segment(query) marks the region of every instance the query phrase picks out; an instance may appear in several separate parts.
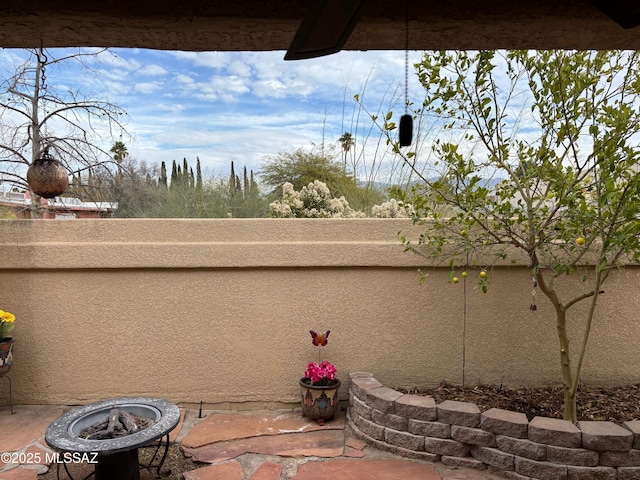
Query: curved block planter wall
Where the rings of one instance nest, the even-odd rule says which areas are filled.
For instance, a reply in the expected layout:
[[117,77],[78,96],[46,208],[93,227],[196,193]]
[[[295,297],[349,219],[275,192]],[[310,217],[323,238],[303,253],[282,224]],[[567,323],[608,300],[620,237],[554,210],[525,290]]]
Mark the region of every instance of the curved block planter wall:
[[476,404],[447,400],[437,405],[432,397],[404,394],[384,386],[369,373],[357,372],[351,374],[348,422],[357,435],[376,447],[410,457],[432,461],[440,461],[446,465],[486,469],[510,479],[571,480],[640,480],[640,421],[625,422],[624,426],[602,421],[583,421],[576,425],[567,421],[537,416],[529,422],[524,414],[496,408],[481,412]]

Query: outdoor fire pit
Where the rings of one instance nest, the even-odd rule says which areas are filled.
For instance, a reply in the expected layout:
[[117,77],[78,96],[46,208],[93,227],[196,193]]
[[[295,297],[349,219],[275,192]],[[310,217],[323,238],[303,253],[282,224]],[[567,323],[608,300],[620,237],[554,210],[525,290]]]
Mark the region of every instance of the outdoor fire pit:
[[[158,464],[153,464],[163,442],[158,442],[157,450],[147,468],[157,468],[158,475],[167,454],[169,443],[169,434],[178,424],[180,417],[179,409],[175,404],[159,398],[139,397],[125,397],[106,400],[76,408],[62,415],[47,428],[45,435],[45,442],[54,449],[65,454],[75,454],[70,458],[78,458],[95,463],[95,480],[138,480],[140,467],[138,456],[138,448],[149,444],[166,436],[165,449]],[[140,420],[139,427],[132,427],[124,433],[120,432],[115,438],[88,439],[87,428],[93,431],[95,426],[106,420],[110,430],[115,430],[109,416],[118,412],[125,413],[121,418],[126,424],[131,418]]]

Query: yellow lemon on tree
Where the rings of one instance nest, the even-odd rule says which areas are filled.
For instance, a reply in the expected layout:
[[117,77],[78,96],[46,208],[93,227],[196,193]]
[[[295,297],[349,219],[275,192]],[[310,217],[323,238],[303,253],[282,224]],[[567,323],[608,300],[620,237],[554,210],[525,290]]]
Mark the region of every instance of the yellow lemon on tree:
[[578,237],[576,240],[577,245],[582,246],[586,243],[586,241],[584,237]]
[[457,283],[459,282],[459,278],[457,277],[453,277],[452,280],[453,283]]
[[468,274],[467,273],[466,271],[465,271],[461,273],[462,278],[466,278]]
[[480,272],[479,276],[483,279],[487,277],[487,272],[483,270],[483,271]]

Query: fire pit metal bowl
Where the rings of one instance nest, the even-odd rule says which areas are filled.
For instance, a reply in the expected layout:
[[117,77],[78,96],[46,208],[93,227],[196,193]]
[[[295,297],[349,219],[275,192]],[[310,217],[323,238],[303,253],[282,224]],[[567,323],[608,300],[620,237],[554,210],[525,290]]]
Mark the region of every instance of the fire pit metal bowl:
[[[122,397],[98,402],[78,407],[64,414],[50,424],[45,433],[45,442],[55,450],[66,453],[97,453],[97,463],[95,469],[95,480],[110,479],[135,480],[139,478],[138,448],[144,446],[169,434],[178,424],[180,417],[179,408],[174,404],[163,399],[147,397]],[[112,407],[151,421],[152,425],[137,432],[115,438],[92,440],[81,438],[80,434],[86,428],[107,417]],[[157,467],[158,474],[166,455],[166,451]],[[168,438],[165,446],[168,450]]]

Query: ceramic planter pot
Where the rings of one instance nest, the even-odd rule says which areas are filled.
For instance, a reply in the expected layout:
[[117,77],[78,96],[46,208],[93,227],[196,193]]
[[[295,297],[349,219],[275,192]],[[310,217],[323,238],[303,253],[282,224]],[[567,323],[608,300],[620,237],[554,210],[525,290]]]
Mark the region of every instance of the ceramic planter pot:
[[15,340],[16,339],[11,338],[11,339],[0,342],[0,376],[6,375],[10,370],[13,363],[12,346]]
[[338,390],[341,384],[340,380],[334,379],[328,386],[320,386],[312,385],[309,377],[300,379],[302,411],[304,416],[317,420],[319,425],[323,425],[325,420],[332,418],[337,411],[338,405]]

